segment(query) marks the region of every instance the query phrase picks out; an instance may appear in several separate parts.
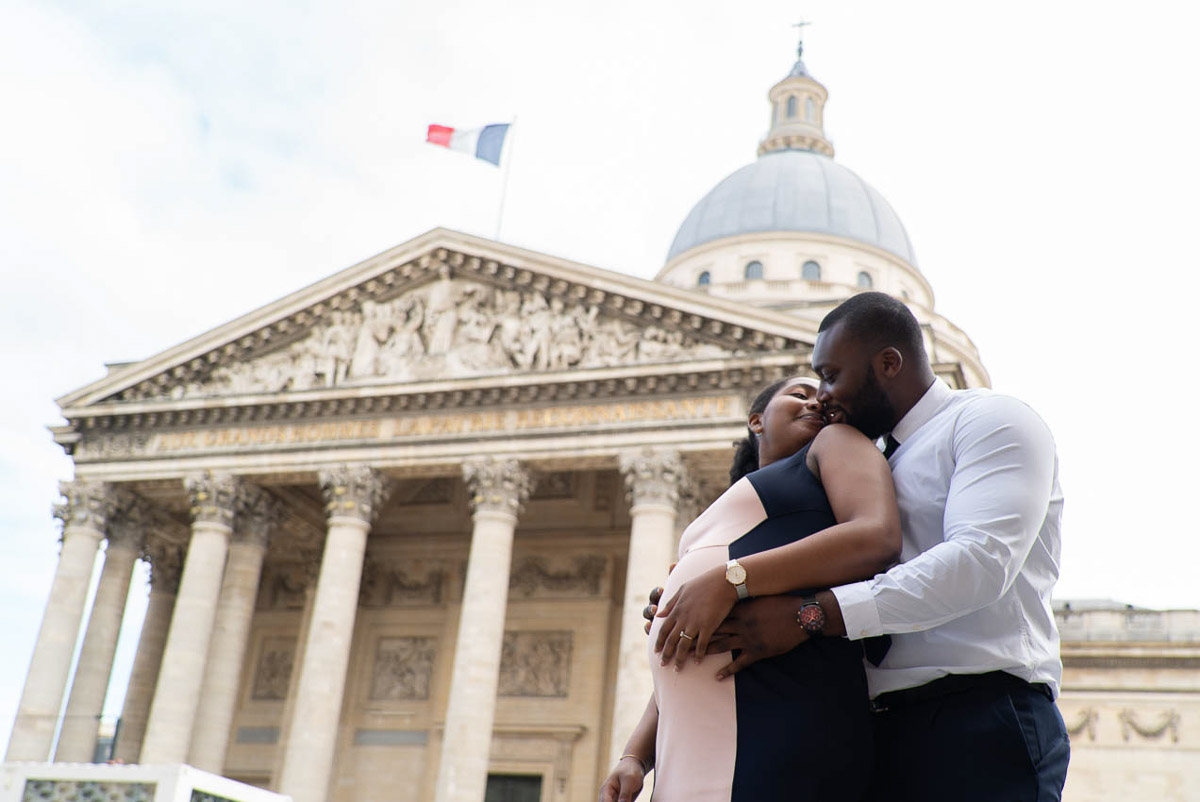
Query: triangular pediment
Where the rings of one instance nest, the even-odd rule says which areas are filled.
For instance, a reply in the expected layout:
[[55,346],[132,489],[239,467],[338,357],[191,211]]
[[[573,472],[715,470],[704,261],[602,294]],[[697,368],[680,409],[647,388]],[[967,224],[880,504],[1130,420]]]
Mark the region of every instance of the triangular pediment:
[[59,400],[67,416],[86,407],[268,395],[514,374],[548,373],[730,358],[753,353],[771,353],[812,342],[804,320],[736,304],[452,232],[436,230],[150,359],[123,366],[106,378]]

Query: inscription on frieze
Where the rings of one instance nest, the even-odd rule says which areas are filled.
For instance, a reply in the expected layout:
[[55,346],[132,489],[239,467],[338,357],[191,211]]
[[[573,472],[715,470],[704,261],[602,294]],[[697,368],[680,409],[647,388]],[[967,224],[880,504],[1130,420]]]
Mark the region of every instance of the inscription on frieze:
[[[696,398],[631,401],[500,410],[459,411],[439,414],[418,414],[400,417],[320,423],[270,424],[232,428],[181,430],[155,433],[135,443],[121,456],[243,449],[273,449],[305,446],[329,442],[375,442],[403,438],[471,436],[655,422],[726,419],[734,416],[740,408],[741,400],[734,396],[709,396]],[[76,449],[76,460],[110,458],[105,439],[115,435],[87,435]]]
[[568,555],[554,556],[537,555],[516,558],[510,577],[510,595],[520,599],[577,597],[592,597],[601,595],[604,591],[608,562],[605,557],[596,555]]
[[570,673],[574,634],[570,631],[510,631],[504,633],[498,689],[498,696],[566,698],[569,694]]
[[285,700],[292,671],[297,640],[291,637],[266,637],[263,641],[252,684],[251,699],[258,701],[280,701]]
[[376,651],[370,695],[370,699],[376,701],[401,700],[423,700],[429,698],[430,682],[436,651],[437,639],[433,637],[390,637],[380,639]]

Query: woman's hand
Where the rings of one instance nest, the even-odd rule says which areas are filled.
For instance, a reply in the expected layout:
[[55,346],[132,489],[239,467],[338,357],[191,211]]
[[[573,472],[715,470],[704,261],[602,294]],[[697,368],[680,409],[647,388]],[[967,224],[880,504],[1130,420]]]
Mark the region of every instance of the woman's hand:
[[674,662],[677,671],[681,668],[690,653],[694,653],[697,664],[704,658],[712,634],[730,612],[737,601],[736,589],[725,579],[725,566],[718,566],[683,584],[678,591],[657,613],[657,617],[665,619],[656,642],[655,651],[662,654],[662,665]]
[[599,797],[599,802],[632,802],[639,796],[644,784],[644,774],[643,766],[639,760],[631,756],[626,756],[618,761],[617,765],[601,785]]

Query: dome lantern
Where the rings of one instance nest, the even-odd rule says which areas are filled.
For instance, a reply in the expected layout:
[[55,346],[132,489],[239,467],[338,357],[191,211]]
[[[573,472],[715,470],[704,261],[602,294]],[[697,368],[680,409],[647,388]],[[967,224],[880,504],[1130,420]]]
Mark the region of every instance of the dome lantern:
[[771,88],[768,96],[771,104],[771,128],[766,138],[759,144],[758,155],[781,150],[806,150],[833,157],[835,149],[825,135],[823,127],[823,109],[828,96],[826,88],[809,74],[803,60],[803,39],[797,47],[797,60],[787,76]]

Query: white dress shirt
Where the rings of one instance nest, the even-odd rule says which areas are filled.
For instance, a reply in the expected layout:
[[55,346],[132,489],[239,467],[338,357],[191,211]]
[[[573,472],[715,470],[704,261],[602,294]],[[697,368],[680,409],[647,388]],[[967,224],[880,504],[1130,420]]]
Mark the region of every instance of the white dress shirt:
[[1003,670],[1029,681],[1049,683],[1057,697],[1062,672],[1058,634],[1051,606],[1051,591],[1059,575],[1061,499],[1055,445],[1047,426],[1030,408],[1018,400],[983,389],[954,391],[939,378],[891,432],[900,445],[890,458],[903,532],[902,562],[874,579],[834,588],[850,639],[891,633],[892,645],[880,667],[866,666],[871,696],[925,684],[949,673],[972,674]]

